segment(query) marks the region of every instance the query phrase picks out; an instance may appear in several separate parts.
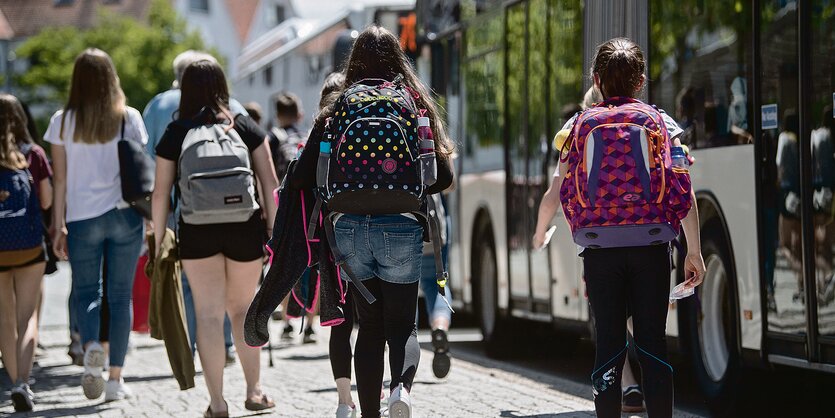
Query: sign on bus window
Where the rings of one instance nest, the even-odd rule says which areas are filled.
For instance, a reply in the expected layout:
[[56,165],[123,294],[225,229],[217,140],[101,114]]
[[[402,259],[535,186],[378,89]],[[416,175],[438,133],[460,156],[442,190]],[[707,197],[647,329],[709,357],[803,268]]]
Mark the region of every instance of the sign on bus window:
[[778,104],[769,104],[761,106],[762,122],[762,129],[778,129]]

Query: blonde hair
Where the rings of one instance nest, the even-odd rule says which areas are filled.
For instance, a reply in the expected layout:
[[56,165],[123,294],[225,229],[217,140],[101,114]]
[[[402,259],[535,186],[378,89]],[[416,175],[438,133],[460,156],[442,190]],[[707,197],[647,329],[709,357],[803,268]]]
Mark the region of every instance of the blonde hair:
[[32,143],[27,127],[28,119],[19,100],[14,96],[7,94],[0,94],[0,166],[15,169],[25,168],[27,164],[25,156],[21,153],[18,144],[19,142]]
[[599,90],[598,90],[593,84],[584,95],[583,101],[581,106],[583,110],[593,107],[594,105],[603,101],[603,97]]
[[63,139],[64,121],[69,111],[74,111],[75,127],[73,135],[73,141],[91,144],[111,142],[120,130],[125,111],[126,101],[115,67],[109,55],[102,50],[91,48],[82,52],[75,60],[68,102],[64,109],[61,124],[60,135]]

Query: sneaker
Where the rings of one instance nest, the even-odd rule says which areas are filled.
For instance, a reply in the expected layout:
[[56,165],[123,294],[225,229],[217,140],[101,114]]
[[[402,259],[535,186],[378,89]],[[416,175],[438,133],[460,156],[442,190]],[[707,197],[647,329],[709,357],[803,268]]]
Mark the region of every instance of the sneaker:
[[432,369],[436,378],[443,378],[447,376],[449,372],[451,364],[451,359],[449,353],[449,344],[446,330],[441,329],[432,330],[432,344],[434,348],[434,355],[432,363]]
[[335,414],[336,418],[356,418],[356,409],[350,405],[344,404],[339,404]]
[[10,397],[16,412],[29,412],[33,410],[34,404],[34,395],[28,384],[22,383],[12,388]]
[[281,337],[282,340],[293,340],[293,334],[294,330],[292,325],[288,324],[284,327]]
[[89,399],[95,399],[99,398],[104,390],[105,383],[102,377],[103,367],[105,363],[106,355],[102,346],[97,342],[92,342],[84,354],[83,363],[85,370],[81,379],[81,383],[85,396]]
[[389,416],[393,418],[411,418],[412,414],[411,401],[409,392],[404,388],[402,382],[392,391],[389,397],[388,406]]
[[236,350],[234,346],[235,345],[227,347],[226,346],[225,365],[225,366],[229,366],[235,364],[237,359]]
[[316,343],[317,339],[316,341],[315,333],[312,327],[307,327],[304,332],[303,339],[303,344],[309,344]]
[[643,395],[638,385],[628,386],[623,392],[622,405],[622,412],[629,413],[640,413],[645,411]]
[[121,378],[118,380],[107,380],[105,387],[105,402],[121,400],[133,397],[133,394],[131,390],[124,382],[125,381]]
[[84,351],[81,343],[79,340],[73,339],[68,349],[68,354],[72,360],[71,364],[79,366],[83,366]]

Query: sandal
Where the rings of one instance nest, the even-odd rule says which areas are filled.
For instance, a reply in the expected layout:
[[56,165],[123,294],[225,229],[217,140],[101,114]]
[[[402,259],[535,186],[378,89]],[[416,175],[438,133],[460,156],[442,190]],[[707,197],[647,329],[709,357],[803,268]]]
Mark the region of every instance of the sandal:
[[266,394],[262,394],[261,398],[256,401],[247,399],[245,402],[245,409],[252,411],[260,411],[273,408],[276,406],[273,400],[269,398]]
[[228,410],[228,403],[225,402],[226,406],[227,407],[225,412],[221,413],[219,413],[212,411],[211,406],[209,406],[202,416],[205,418],[227,418],[229,417]]

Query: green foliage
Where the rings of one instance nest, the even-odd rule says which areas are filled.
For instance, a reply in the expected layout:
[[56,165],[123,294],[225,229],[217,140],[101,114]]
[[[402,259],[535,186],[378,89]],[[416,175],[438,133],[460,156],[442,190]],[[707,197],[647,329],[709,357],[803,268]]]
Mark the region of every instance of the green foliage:
[[188,49],[204,49],[204,44],[198,33],[188,30],[185,23],[166,0],[153,0],[147,22],[141,22],[101,9],[97,26],[83,31],[73,27],[50,28],[29,39],[17,49],[17,57],[30,60],[31,66],[26,73],[18,75],[15,80],[23,99],[32,103],[44,103],[65,102],[68,94],[75,57],[86,48],[93,47],[106,51],[112,58],[117,69],[123,89],[130,105],[141,110],[154,95],[169,88],[173,79],[172,61],[176,55]]

